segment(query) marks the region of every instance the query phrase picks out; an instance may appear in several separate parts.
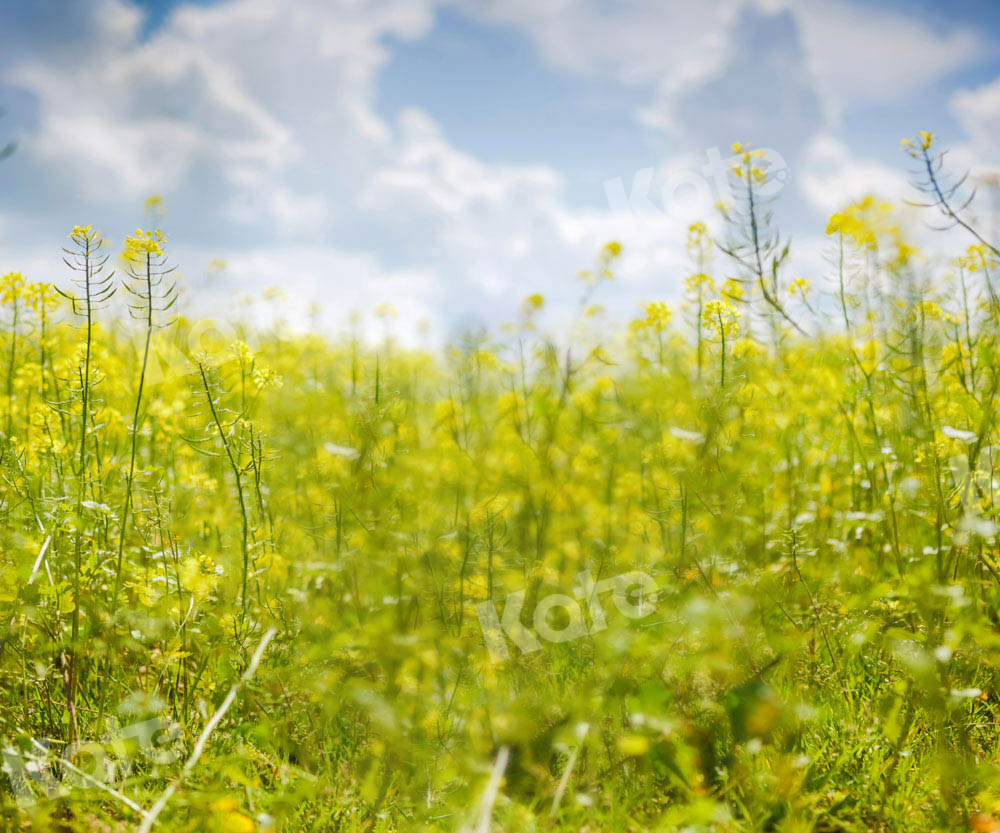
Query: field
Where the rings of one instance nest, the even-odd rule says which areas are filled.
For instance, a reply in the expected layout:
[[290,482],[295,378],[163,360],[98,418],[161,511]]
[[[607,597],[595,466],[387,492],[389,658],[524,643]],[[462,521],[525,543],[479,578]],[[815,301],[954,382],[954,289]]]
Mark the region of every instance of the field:
[[[180,313],[167,238],[139,230],[114,249],[94,228],[77,227],[67,241],[67,273],[50,284],[11,272],[0,283],[4,329],[0,353],[0,726],[6,774],[0,778],[0,829],[53,831],[805,831],[1000,830],[997,706],[1000,692],[1000,559],[993,460],[1000,381],[998,251],[973,228],[944,278],[932,272],[898,220],[899,208],[868,197],[829,219],[830,276],[786,277],[785,248],[754,191],[769,177],[766,159],[739,147],[741,204],[725,208],[725,236],[716,242],[702,223],[689,230],[690,273],[681,302],[653,302],[626,328],[614,329],[595,305],[614,278],[622,246],[609,242],[581,278],[585,299],[572,334],[549,335],[538,322],[546,299],[532,294],[504,334],[475,333],[435,353],[409,349],[394,341],[295,334],[281,327],[211,326]],[[907,146],[933,208],[962,220],[928,133]]]

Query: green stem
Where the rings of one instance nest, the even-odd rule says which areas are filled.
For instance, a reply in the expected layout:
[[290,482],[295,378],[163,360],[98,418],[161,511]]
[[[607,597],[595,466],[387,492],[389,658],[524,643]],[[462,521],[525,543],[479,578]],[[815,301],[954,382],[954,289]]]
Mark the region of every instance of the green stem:
[[146,253],[146,330],[142,363],[133,417],[129,468],[126,480],[126,493],[120,527],[114,589],[112,598],[111,615],[113,620],[117,612],[117,604],[121,586],[123,551],[129,512],[132,505],[132,495],[137,447],[140,412],[153,328],[153,298],[151,256]]
[[229,463],[235,477],[242,522],[242,579],[241,602],[241,623],[245,621],[247,605],[247,590],[249,559],[248,537],[249,525],[242,481],[242,474],[231,449],[219,417],[212,397],[210,385],[203,365],[199,362],[198,367],[215,426],[218,432]]

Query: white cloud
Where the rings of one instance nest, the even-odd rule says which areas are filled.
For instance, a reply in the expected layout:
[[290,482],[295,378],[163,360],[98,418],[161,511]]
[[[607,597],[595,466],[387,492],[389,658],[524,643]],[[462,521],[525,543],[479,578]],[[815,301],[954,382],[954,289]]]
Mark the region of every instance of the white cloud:
[[[180,6],[150,40],[141,42],[136,8],[120,0],[106,0],[94,9],[94,44],[86,60],[63,61],[58,50],[40,42],[36,58],[5,67],[3,82],[32,94],[38,102],[38,131],[25,137],[23,148],[40,166],[58,169],[64,183],[89,196],[136,200],[154,191],[196,195],[200,204],[233,205],[223,192],[237,191],[235,203],[250,202],[253,209],[231,211],[230,217],[243,220],[264,214],[283,226],[295,217],[282,186],[324,185],[326,190],[345,187],[384,156],[391,137],[372,107],[376,74],[388,57],[380,42],[384,36],[417,37],[431,24],[427,4],[403,0],[370,3],[303,1],[291,8],[274,0],[232,0],[209,7]],[[102,179],[114,187],[97,188]],[[321,197],[312,189],[313,206]]]
[[469,155],[458,152],[447,142],[438,124],[427,114],[417,109],[410,109],[401,114],[399,138],[392,159],[376,172],[365,192],[368,204],[394,207],[404,203],[416,213],[424,210],[440,214],[452,222],[459,222],[468,215],[491,211],[530,196],[551,205],[562,186],[561,178],[551,169],[543,166],[488,166]]
[[870,193],[883,199],[898,200],[910,194],[910,186],[904,174],[878,161],[855,158],[845,143],[828,135],[814,137],[807,147],[804,156],[802,167],[797,178],[799,189],[812,206],[827,216]]
[[799,20],[810,68],[817,77],[820,91],[835,111],[860,102],[887,101],[921,88],[947,73],[968,65],[986,54],[991,47],[981,33],[966,27],[956,27],[945,33],[912,13],[849,2],[818,2],[814,0],[791,0],[781,4],[793,10]]
[[[414,334],[422,317],[443,325],[469,314],[493,323],[511,312],[525,295],[539,290],[569,310],[580,296],[573,276],[609,238],[625,244],[620,285],[604,299],[625,314],[642,298],[675,297],[687,266],[683,244],[686,227],[705,206],[680,203],[669,216],[637,217],[625,210],[573,208],[567,203],[567,180],[549,165],[493,165],[457,148],[430,114],[411,108],[392,124],[380,117],[375,104],[379,72],[389,58],[386,38],[417,39],[431,29],[437,0],[296,0],[227,0],[210,6],[180,5],[148,40],[142,40],[140,12],[126,0],[103,0],[86,8],[87,49],[66,51],[62,42],[41,41],[0,61],[0,82],[32,95],[38,118],[23,134],[17,162],[31,188],[0,196],[5,212],[33,199],[42,217],[56,217],[64,203],[95,210],[118,232],[133,227],[137,205],[153,191],[166,196],[168,232],[189,267],[222,255],[232,283],[252,287],[283,283],[297,299],[315,297],[339,312],[389,299],[400,308],[401,325]],[[896,14],[843,5],[790,4],[805,46],[804,58],[792,25],[778,54],[766,44],[734,40],[733,26],[748,3],[737,0],[690,4],[637,0],[615,5],[598,0],[491,0],[462,6],[482,20],[519,26],[549,63],[567,72],[648,87],[653,105],[640,115],[647,124],[678,129],[672,119],[691,95],[749,79],[744,69],[757,53],[794,57],[803,74],[777,92],[785,97],[772,107],[775,131],[812,100],[814,80],[838,102],[896,94],[968,59],[980,46],[968,33],[937,34]],[[809,202],[826,213],[863,191],[897,188],[903,178],[875,162],[854,161],[845,145],[821,135],[794,174]],[[955,102],[984,138],[990,136],[992,92]],[[874,38],[847,30],[875,25],[903,33],[892,49],[876,54]],[[762,100],[751,99],[734,125],[758,126]],[[860,71],[837,62],[871,61],[880,80],[863,86]],[[678,153],[657,182],[698,164]],[[35,235],[56,253],[66,230],[60,227]],[[780,76],[775,58],[758,79]],[[802,131],[816,129],[812,116]]]
[[976,189],[973,200],[966,211],[966,218],[996,246],[1000,240],[1000,147],[996,138],[1000,130],[1000,77],[973,90],[960,90],[953,95],[949,103],[952,112],[964,129],[969,140],[951,148],[947,158],[947,168],[953,179],[964,174],[969,174],[968,184]]
[[[740,0],[706,0],[696,3],[664,3],[657,0],[631,0],[625,3],[608,3],[596,0],[469,0],[463,4],[469,12],[490,21],[517,25],[535,42],[542,56],[554,66],[584,76],[610,78],[626,84],[649,84],[662,98],[669,98],[681,90],[718,72],[725,62],[730,30]],[[647,111],[643,117],[648,123],[658,123],[659,117]]]
[[[552,65],[582,75],[611,78],[626,84],[648,84],[654,92],[650,103],[637,114],[644,124],[676,131],[679,127],[671,108],[678,97],[721,75],[730,59],[734,42],[742,33],[734,31],[742,13],[775,14],[787,9],[795,16],[806,59],[807,79],[823,98],[828,119],[834,120],[845,106],[861,102],[886,101],[918,89],[949,72],[970,64],[991,50],[988,40],[970,27],[956,27],[945,33],[912,13],[842,0],[711,0],[695,3],[664,3],[659,0],[639,0],[610,4],[596,0],[468,0],[464,7],[483,18],[519,26]],[[764,62],[778,43],[755,43],[758,60]]]
[[[121,0],[93,7],[93,54],[67,62],[42,42],[32,57],[3,65],[3,82],[33,94],[38,106],[37,127],[24,135],[18,164],[57,184],[58,194],[72,193],[74,205],[105,204],[100,215],[125,229],[134,226],[135,207],[152,191],[165,194],[167,208],[166,227],[182,265],[194,271],[216,254],[228,261],[228,283],[240,286],[286,285],[295,298],[320,298],[338,312],[393,299],[401,309],[401,324],[413,332],[418,319],[429,318],[440,326],[466,315],[493,323],[511,313],[524,295],[540,290],[571,305],[579,291],[573,276],[612,235],[624,238],[636,276],[655,273],[676,258],[682,238],[606,211],[578,212],[566,206],[564,179],[546,165],[490,165],[452,146],[434,119],[416,109],[404,112],[396,125],[383,122],[374,108],[376,74],[387,59],[383,37],[418,37],[431,23],[429,6],[406,0],[367,3],[304,1],[290,7],[276,0],[230,0],[208,7],[180,6],[148,41],[139,38],[140,18]],[[54,228],[38,237],[56,253],[64,230]]]
[[984,162],[996,164],[999,160],[997,136],[1000,135],[1000,77],[974,90],[961,90],[954,94],[950,102],[950,108],[963,127],[975,151],[983,157],[987,157]]

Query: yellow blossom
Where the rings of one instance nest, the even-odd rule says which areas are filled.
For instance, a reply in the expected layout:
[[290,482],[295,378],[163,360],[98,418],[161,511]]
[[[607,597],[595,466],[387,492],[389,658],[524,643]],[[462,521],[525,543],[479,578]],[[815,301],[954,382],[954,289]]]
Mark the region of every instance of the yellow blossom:
[[740,311],[732,304],[724,300],[714,299],[706,302],[702,312],[702,326],[718,335],[729,337],[735,336],[738,331],[738,321],[740,317]]

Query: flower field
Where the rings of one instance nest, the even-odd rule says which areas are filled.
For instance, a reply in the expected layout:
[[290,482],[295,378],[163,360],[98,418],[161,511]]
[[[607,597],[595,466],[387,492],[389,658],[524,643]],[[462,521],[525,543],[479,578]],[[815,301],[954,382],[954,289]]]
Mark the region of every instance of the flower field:
[[[572,333],[551,335],[541,323],[546,300],[528,287],[519,318],[500,334],[474,333],[436,351],[241,323],[212,327],[188,314],[164,234],[137,230],[116,247],[87,225],[72,229],[63,276],[6,275],[0,283],[0,521],[0,829],[57,831],[843,831],[1000,830],[1000,561],[995,463],[1000,366],[999,252],[971,226],[943,272],[934,271],[899,219],[901,208],[868,196],[829,218],[830,274],[789,276],[788,251],[755,191],[770,177],[766,156],[737,146],[738,204],[722,207],[720,234],[697,222],[687,235],[691,269],[680,299],[651,303],[628,326],[606,321],[597,305],[618,270],[623,247],[610,242],[582,278],[584,298]],[[953,225],[966,224],[928,133],[906,145],[930,204]]]

